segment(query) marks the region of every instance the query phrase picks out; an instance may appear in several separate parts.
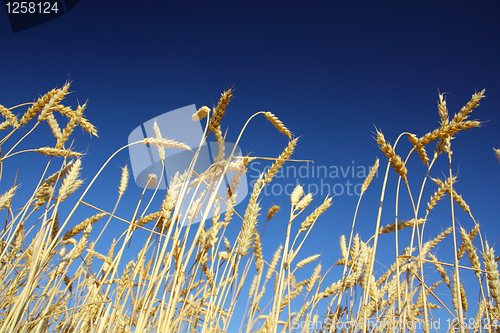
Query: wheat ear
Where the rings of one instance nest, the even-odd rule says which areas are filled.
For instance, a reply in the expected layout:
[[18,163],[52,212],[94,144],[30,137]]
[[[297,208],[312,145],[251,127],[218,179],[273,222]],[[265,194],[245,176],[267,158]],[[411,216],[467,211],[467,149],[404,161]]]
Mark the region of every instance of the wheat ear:
[[375,163],[372,167],[369,173],[369,174],[364,181],[362,185],[361,192],[362,193],[364,193],[366,191],[378,170],[379,164],[379,159],[377,158]]
[[440,274],[443,280],[448,287],[451,288],[451,282],[445,270],[438,260],[433,254],[429,253],[428,254],[429,258],[430,257],[434,264],[436,268],[436,269]]
[[267,219],[268,221],[280,210],[280,206],[276,205],[273,205],[273,206],[269,208],[267,215]]
[[257,230],[254,229],[253,235],[254,237],[254,251],[256,259],[255,265],[258,273],[261,274],[261,273],[263,269],[263,262],[262,245],[260,240],[260,236]]
[[307,286],[307,291],[310,292],[311,292],[314,285],[317,280],[319,279],[322,266],[320,265],[322,264],[318,264],[315,268],[312,275],[309,280],[309,282]]
[[73,164],[70,170],[64,179],[59,190],[59,194],[58,199],[60,202],[64,201],[67,197],[79,188],[83,182],[83,180],[79,179],[81,167],[81,160],[77,159]]
[[157,147],[172,148],[181,148],[185,149],[190,150],[192,149],[187,145],[183,143],[179,143],[173,140],[169,140],[162,138],[163,139],[151,138],[146,138],[141,141],[144,143],[153,146]]
[[51,112],[54,107],[58,105],[60,101],[62,101],[67,94],[71,83],[70,82],[66,82],[66,84],[61,88],[56,90],[54,94],[52,95],[48,101],[43,107],[38,118],[38,121],[42,121],[46,119],[47,115]]
[[499,273],[495,259],[495,253],[494,249],[490,247],[487,241],[485,243],[485,249],[483,253],[483,257],[485,266],[487,273],[487,278],[491,292],[492,296],[499,305],[500,303],[500,286]]
[[65,233],[61,239],[61,241],[64,241],[69,239],[73,237],[83,231],[88,226],[95,223],[100,220],[100,219],[106,215],[106,213],[98,213],[89,218],[86,219],[76,226],[72,228]]
[[464,247],[467,251],[468,257],[472,267],[474,270],[475,274],[479,277],[480,277],[481,271],[481,266],[475,247],[474,247],[470,238],[463,227],[461,227],[460,231],[464,246]]
[[301,225],[301,228],[298,233],[301,233],[307,230],[307,228],[313,224],[321,214],[327,210],[331,205],[332,198],[330,198],[326,197],[324,201],[320,206],[315,209],[315,211],[308,216]]
[[84,105],[78,105],[77,110],[71,113],[70,119],[69,120],[60,137],[56,145],[56,148],[62,148],[73,132],[79,120],[82,116],[85,109],[87,103],[82,104]]
[[291,133],[288,129],[273,113],[269,112],[264,112],[265,117],[283,134],[287,136],[287,137],[291,139],[292,138],[292,134]]
[[303,195],[304,191],[303,192],[303,188],[299,183],[294,189],[290,197],[291,202],[292,206],[294,206],[298,203],[300,199]]
[[272,276],[272,275],[275,271],[275,269],[281,256],[281,252],[283,248],[283,247],[280,243],[280,245],[276,251],[274,252],[273,257],[266,274],[265,281],[268,281]]
[[[400,230],[407,227],[413,227],[415,224],[415,219],[411,219],[413,220],[404,220],[397,223],[397,229]],[[396,225],[395,223],[393,224],[387,224],[386,226],[379,229],[379,235],[396,231]],[[416,221],[418,225],[421,225],[427,220],[423,219],[418,219]]]
[[260,177],[255,184],[248,204],[245,213],[244,218],[241,229],[240,236],[238,240],[238,251],[241,256],[247,255],[249,250],[253,232],[257,224],[257,219],[260,210],[260,206],[257,200],[259,196],[264,184],[263,176],[261,173]]
[[279,170],[286,160],[288,160],[293,153],[297,143],[298,139],[297,137],[289,142],[286,148],[273,164],[266,174],[264,179],[264,183],[270,183],[278,170]]
[[407,169],[400,156],[395,153],[395,151],[389,142],[386,142],[384,136],[381,132],[377,130],[377,136],[376,140],[379,145],[379,147],[386,157],[389,158],[390,162],[394,169],[402,178],[406,180]]
[[206,117],[207,117],[211,110],[207,106],[203,106],[196,111],[192,116],[192,120],[194,121],[198,121]]
[[493,148],[495,155],[497,158],[500,163],[500,149]]
[[48,147],[44,147],[36,149],[36,151],[43,155],[49,156],[68,157],[79,157],[83,155],[82,153],[75,152],[68,149],[60,149]]
[[310,256],[304,259],[297,263],[296,268],[300,268],[304,266],[317,260],[321,255],[320,254],[317,254]]
[[222,119],[225,113],[227,106],[232,98],[232,89],[228,89],[227,91],[223,92],[217,106],[214,110],[211,118],[209,124],[209,133],[215,130],[215,128],[220,126],[220,122]]
[[24,125],[38,114],[53,97],[57,92],[59,90],[53,89],[52,90],[46,93],[46,94],[39,98],[34,102],[32,104],[27,110],[23,116],[20,121],[20,125]]
[[4,207],[9,208],[11,207],[11,201],[15,193],[15,192],[19,186],[19,185],[11,187],[7,192],[0,196],[0,209],[1,211]]
[[409,141],[413,144],[414,148],[417,152],[424,163],[425,165],[429,165],[429,159],[426,151],[424,146],[420,141],[415,134],[409,133],[408,135]]
[[120,196],[123,195],[127,188],[129,179],[129,173],[127,165],[125,165],[122,169],[122,171],[119,188],[119,194]]
[[484,96],[485,91],[484,88],[481,92],[473,94],[471,100],[456,114],[455,115],[451,122],[452,123],[458,124],[462,122],[467,119],[469,115],[475,108],[479,106],[480,99],[481,100]]
[[18,128],[20,125],[18,120],[16,116],[7,108],[2,105],[0,105],[0,113],[5,117],[9,124],[15,128]]

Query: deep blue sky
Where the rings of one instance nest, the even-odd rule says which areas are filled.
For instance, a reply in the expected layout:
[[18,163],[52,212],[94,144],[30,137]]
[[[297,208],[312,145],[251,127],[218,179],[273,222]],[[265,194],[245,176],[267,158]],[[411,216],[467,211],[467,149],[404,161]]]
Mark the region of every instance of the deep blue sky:
[[[294,158],[314,160],[315,166],[371,166],[377,157],[381,158],[381,169],[362,202],[356,226],[365,240],[373,234],[381,186],[386,163],[373,138],[374,126],[379,127],[391,144],[403,130],[421,136],[439,125],[437,109],[438,91],[446,92],[450,114],[458,112],[474,92],[486,89],[486,97],[470,118],[487,121],[482,128],[459,133],[453,143],[453,170],[459,177],[456,189],[469,204],[491,243],[498,239],[498,196],[500,166],[491,149],[500,146],[498,110],[500,106],[499,62],[500,6],[499,1],[379,2],[362,1],[336,2],[245,2],[81,1],[75,8],[58,19],[28,30],[12,34],[4,10],[0,10],[1,79],[0,104],[9,107],[32,100],[69,79],[73,81],[66,103],[74,107],[88,99],[87,117],[99,128],[99,139],[77,134],[76,149],[90,152],[84,159],[83,178],[89,180],[111,153],[127,143],[128,134],[143,122],[169,111],[191,104],[213,106],[223,90],[235,86],[235,93],[221,126],[229,128],[227,141],[234,141],[247,118],[261,110],[270,111],[277,115],[300,140]],[[357,197],[344,194],[336,197],[333,206],[318,222],[302,257],[319,252],[326,267],[338,258],[338,236],[349,233]],[[267,157],[278,156],[288,141],[261,116],[253,120],[241,142],[242,152]],[[263,240],[268,256],[278,245],[280,235],[284,239],[289,201],[288,197],[269,195],[261,201],[264,215],[272,204],[281,204],[283,209],[267,229],[268,238]],[[130,160],[125,151],[110,164],[94,194],[94,203],[106,204],[100,195],[108,190],[112,199],[107,208],[112,210],[121,167]],[[451,224],[448,201],[443,201],[443,215],[432,215],[423,239],[429,239]],[[391,172],[382,224],[393,223],[396,174]],[[409,179],[416,197],[425,169],[415,154],[409,162]],[[23,164],[28,155],[11,160],[2,180],[2,193],[10,187],[5,177],[6,172],[29,171]],[[430,176],[444,178],[447,162],[443,159]],[[349,177],[345,179],[322,179],[330,184],[363,181]],[[405,158],[410,146],[404,137],[397,151]],[[470,231],[474,223],[464,214],[458,221]],[[135,204],[140,189],[134,188],[125,202]],[[51,133],[46,125],[35,134],[50,140]],[[424,208],[435,187],[429,182],[423,201]],[[410,219],[413,212],[401,208],[400,219]],[[318,183],[322,180],[300,178],[301,184]],[[448,257],[445,245],[438,250],[438,257]],[[277,182],[284,185],[297,180],[283,177]],[[408,196],[402,189],[403,208],[407,208]],[[312,206],[318,205],[324,200],[318,195]],[[380,252],[393,256],[392,247]],[[434,142],[426,150],[433,152]],[[244,212],[244,202],[238,208]]]

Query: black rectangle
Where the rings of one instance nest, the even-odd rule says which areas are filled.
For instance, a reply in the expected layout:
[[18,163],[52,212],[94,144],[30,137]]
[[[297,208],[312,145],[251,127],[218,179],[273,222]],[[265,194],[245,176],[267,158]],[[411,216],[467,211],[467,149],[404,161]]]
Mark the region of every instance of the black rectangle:
[[64,14],[64,8],[61,0],[41,1],[14,1],[4,0],[6,10],[13,32],[16,32],[28,29],[50,21]]

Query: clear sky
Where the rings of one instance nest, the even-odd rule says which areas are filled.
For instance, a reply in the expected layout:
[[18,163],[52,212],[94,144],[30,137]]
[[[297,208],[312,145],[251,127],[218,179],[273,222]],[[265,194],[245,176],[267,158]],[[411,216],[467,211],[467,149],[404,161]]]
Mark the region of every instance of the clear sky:
[[[376,125],[392,144],[401,132],[407,131],[421,136],[440,125],[437,109],[438,92],[445,92],[451,116],[467,103],[473,93],[486,89],[486,97],[470,118],[485,121],[482,127],[459,133],[453,143],[453,172],[459,176],[455,188],[468,203],[491,244],[498,240],[500,168],[491,148],[500,146],[498,111],[500,107],[500,67],[499,63],[500,5],[499,1],[383,1],[309,2],[289,1],[215,2],[105,1],[81,1],[71,11],[52,21],[27,30],[12,33],[4,6],[0,10],[0,104],[9,107],[32,100],[70,79],[73,83],[65,102],[73,107],[88,100],[87,117],[99,129],[99,138],[91,138],[76,130],[76,151],[87,151],[82,177],[89,181],[104,162],[114,151],[126,144],[131,131],[145,122],[168,111],[193,104],[213,106],[226,88],[235,87],[234,95],[221,126],[228,129],[227,140],[234,142],[245,122],[255,111],[269,111],[277,115],[300,140],[293,158],[312,160],[315,165],[340,170],[372,166],[378,156],[381,160],[380,171],[362,201],[356,226],[365,241],[374,233],[381,187],[387,162],[373,139]],[[340,172],[338,177],[284,176],[276,181],[282,187],[298,181],[305,186],[337,185],[333,206],[318,221],[300,258],[321,252],[323,267],[328,267],[339,258],[338,238],[349,233],[358,196],[348,194],[348,184],[358,184],[364,181],[351,173],[344,176]],[[264,117],[257,117],[251,122],[240,143],[243,153],[276,158],[288,142]],[[263,215],[272,204],[282,205],[282,210],[269,225],[263,240],[265,255],[270,256],[284,238],[290,199],[268,189],[261,202]],[[120,168],[131,160],[125,150],[113,160],[88,200],[112,210],[120,177]],[[427,224],[424,239],[428,240],[451,224],[448,198]],[[391,171],[382,219],[382,225],[394,222],[394,204],[397,175]],[[408,177],[415,198],[418,194],[425,168],[415,153],[410,159]],[[381,240],[380,261],[389,266],[394,258],[393,235],[385,235]],[[29,169],[24,163],[31,155],[12,158],[5,173],[14,174],[17,167],[29,177]],[[127,216],[141,194],[138,187],[129,190],[122,216]],[[407,192],[402,188],[400,219],[412,219]],[[448,163],[443,157],[430,176],[444,179]],[[436,250],[439,259],[449,259],[450,239]],[[46,125],[32,137],[50,142],[51,132]],[[405,158],[411,146],[404,137],[396,150]],[[252,164],[248,174],[249,181],[255,178],[265,164]],[[424,195],[422,215],[435,186],[429,181]],[[458,222],[470,231],[474,224],[466,215],[457,215]],[[310,210],[322,202],[327,192],[316,194]],[[3,176],[0,193],[12,186]],[[117,231],[126,226],[115,220]],[[246,200],[237,207],[243,214]],[[433,142],[426,150],[431,153],[436,146]],[[82,210],[82,214],[93,214],[92,210]],[[110,242],[113,236],[111,231],[106,234]],[[297,168],[306,164],[291,164]]]

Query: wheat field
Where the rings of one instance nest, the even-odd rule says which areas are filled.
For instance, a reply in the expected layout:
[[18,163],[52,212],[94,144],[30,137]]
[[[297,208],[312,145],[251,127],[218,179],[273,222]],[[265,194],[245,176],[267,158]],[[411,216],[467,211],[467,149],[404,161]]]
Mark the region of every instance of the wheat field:
[[[322,267],[320,254],[304,257],[299,254],[316,223],[332,204],[332,197],[315,198],[298,184],[283,207],[273,206],[266,212],[262,211],[262,191],[285,163],[293,163],[292,155],[299,139],[272,112],[258,112],[249,119],[263,117],[290,141],[266,172],[260,175],[251,191],[246,208],[234,207],[241,179],[251,161],[268,158],[252,156],[239,157],[224,148],[225,133],[220,124],[232,97],[232,89],[222,93],[219,103],[211,109],[205,106],[198,110],[192,120],[204,122],[205,133],[202,143],[213,135],[219,147],[214,163],[201,175],[193,171],[200,150],[172,140],[154,123],[155,136],[130,144],[156,147],[163,163],[166,149],[192,149],[195,157],[186,172],[166,180],[168,188],[157,207],[149,204],[160,191],[143,192],[132,216],[118,216],[116,210],[127,191],[130,176],[128,166],[123,164],[120,183],[112,184],[98,176],[128,145],[116,150],[92,179],[81,180],[84,153],[73,150],[70,138],[77,126],[94,137],[98,131],[84,115],[86,104],[73,107],[62,104],[69,93],[70,81],[63,86],[51,90],[33,102],[10,107],[2,106],[0,174],[4,194],[0,195],[0,207],[5,221],[0,237],[0,332],[237,332],[279,332],[417,332],[421,331],[498,332],[497,323],[500,316],[500,283],[495,250],[485,239],[470,207],[454,187],[456,170],[452,170],[452,140],[457,133],[480,126],[481,122],[468,119],[484,96],[484,90],[474,94],[468,103],[454,115],[450,116],[444,95],[438,95],[439,126],[421,137],[405,131],[391,144],[377,128],[374,139],[387,159],[376,161],[363,184],[349,235],[333,235],[333,241],[339,243],[341,255],[333,266],[341,267],[341,276],[331,274],[332,267]],[[363,240],[356,231],[356,217],[366,191],[380,192],[380,202],[374,236]],[[38,183],[21,185],[23,174],[13,179],[2,177],[6,170],[15,169],[14,155],[21,154],[45,154],[46,164],[34,165],[32,172],[40,177]],[[276,242],[273,257],[265,258],[258,226],[270,221],[277,213],[288,218],[287,232]],[[381,213],[386,192],[395,194],[397,211],[400,197],[408,197],[413,207],[410,220],[395,220],[393,224],[381,225]],[[96,182],[107,182],[108,187],[117,188],[114,209],[110,212],[86,194]],[[451,206],[450,225],[443,225],[442,233],[423,236],[426,223],[437,205]],[[391,259],[393,264],[382,271],[374,268],[380,243],[390,238],[402,250]],[[29,141],[31,132],[44,130],[42,122],[48,125],[55,140],[53,146],[19,150],[19,143]],[[416,154],[428,171],[424,178],[410,185],[406,163],[412,154]],[[112,226],[117,235],[107,252],[99,252],[102,232]],[[450,161],[443,180],[428,176],[438,158]],[[446,249],[453,261],[441,261],[433,250],[443,239],[451,239],[452,245]],[[134,254],[128,247],[138,229],[148,234],[139,252]],[[234,172],[225,198],[217,195],[223,176],[230,171]],[[465,228],[455,222],[454,214],[460,208],[470,217]],[[412,143],[412,149],[407,152],[396,151],[399,140],[406,138]],[[230,224],[239,226],[241,232],[233,239],[226,238],[226,230]],[[376,172],[384,173],[382,188],[369,187]],[[435,325],[438,310],[446,313],[453,320]],[[163,176],[151,174],[147,186],[157,188]],[[410,241],[401,245],[399,234],[403,229],[412,231]],[[389,176],[399,179],[395,189],[386,188]],[[76,218],[83,207],[94,212],[84,219]],[[435,189],[428,202],[423,197],[424,188]],[[500,150],[494,149],[491,158],[500,158]],[[236,309],[237,304],[246,308],[242,315]],[[183,205],[188,207],[186,215],[179,214]],[[187,203],[186,195],[195,193],[194,198]],[[465,275],[469,275],[467,287],[462,281]],[[26,199],[20,205],[16,195]],[[201,223],[192,223],[199,215]],[[211,190],[201,190],[201,183]],[[215,216],[207,218],[211,210]]]

